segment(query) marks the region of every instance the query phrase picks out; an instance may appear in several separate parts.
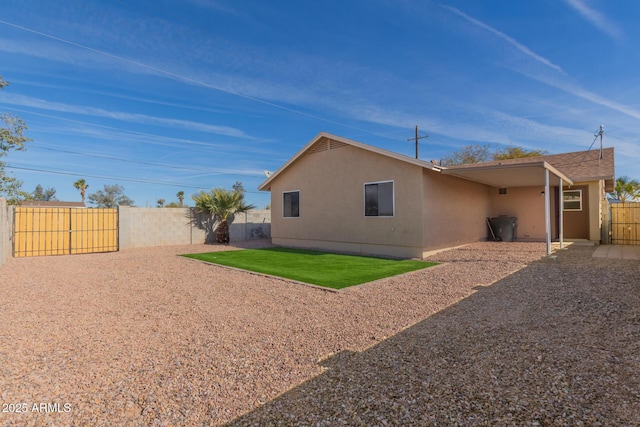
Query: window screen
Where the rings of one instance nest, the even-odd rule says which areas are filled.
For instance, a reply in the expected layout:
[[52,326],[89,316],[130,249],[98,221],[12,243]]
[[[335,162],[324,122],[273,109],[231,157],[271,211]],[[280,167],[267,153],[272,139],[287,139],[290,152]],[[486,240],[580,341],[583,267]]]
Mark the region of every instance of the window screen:
[[394,198],[394,182],[381,182],[379,183],[365,184],[365,216],[394,216],[394,208],[393,204]]
[[290,192],[283,192],[283,217],[299,217],[299,191],[294,191]]

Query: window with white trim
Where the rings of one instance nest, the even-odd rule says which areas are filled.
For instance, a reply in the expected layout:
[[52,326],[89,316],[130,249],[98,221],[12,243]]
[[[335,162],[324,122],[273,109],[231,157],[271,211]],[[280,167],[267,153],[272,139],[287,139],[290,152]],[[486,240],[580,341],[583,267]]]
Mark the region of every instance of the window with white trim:
[[383,182],[365,183],[364,187],[365,199],[365,216],[370,217],[389,217],[394,216],[394,181],[385,181]]
[[288,192],[283,192],[283,217],[299,217],[300,215],[299,209],[300,199],[300,191],[290,191]]
[[582,211],[582,190],[564,190],[563,193],[563,211]]

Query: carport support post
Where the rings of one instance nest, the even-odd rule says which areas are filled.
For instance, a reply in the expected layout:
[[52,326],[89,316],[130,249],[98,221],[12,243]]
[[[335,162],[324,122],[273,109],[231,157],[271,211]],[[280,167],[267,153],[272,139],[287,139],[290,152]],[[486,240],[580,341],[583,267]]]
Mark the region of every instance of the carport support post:
[[550,230],[551,226],[550,215],[550,192],[549,183],[550,179],[549,174],[549,170],[545,168],[545,188],[544,192],[545,196],[544,201],[545,199],[545,222],[546,238],[547,254],[550,255],[551,253],[551,235]]
[[560,249],[563,249],[563,193],[563,182],[561,177],[559,180],[559,196],[558,200],[559,212],[559,218],[558,220]]

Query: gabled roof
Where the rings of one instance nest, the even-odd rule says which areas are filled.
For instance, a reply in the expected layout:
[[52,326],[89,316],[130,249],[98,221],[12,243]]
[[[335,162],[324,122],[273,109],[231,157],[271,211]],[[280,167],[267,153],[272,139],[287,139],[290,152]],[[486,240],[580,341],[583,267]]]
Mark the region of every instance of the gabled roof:
[[349,145],[390,158],[427,169],[496,187],[523,187],[545,185],[546,170],[549,172],[550,185],[559,185],[560,180],[566,185],[571,185],[577,182],[605,180],[605,188],[607,192],[613,191],[614,177],[614,148],[603,149],[603,158],[600,159],[600,150],[584,151],[551,155],[513,159],[475,164],[459,165],[451,167],[442,167],[431,163],[324,132],[321,132],[308,143],[281,167],[267,178],[257,189],[270,192],[272,181],[285,171],[303,155]]
[[551,155],[502,160],[477,164],[459,165],[446,168],[448,170],[452,170],[487,167],[488,168],[500,165],[525,165],[533,163],[545,162],[575,182],[579,182],[605,180],[606,191],[612,191],[615,177],[614,162],[614,148],[604,148],[602,151],[602,159],[600,159],[600,150],[581,151]]
[[269,191],[272,181],[281,174],[304,154],[338,147],[348,145],[352,146],[411,164],[428,169],[440,171],[441,168],[433,163],[424,161],[359,142],[324,132],[322,132],[317,135],[281,167],[268,177],[258,188],[260,191]]

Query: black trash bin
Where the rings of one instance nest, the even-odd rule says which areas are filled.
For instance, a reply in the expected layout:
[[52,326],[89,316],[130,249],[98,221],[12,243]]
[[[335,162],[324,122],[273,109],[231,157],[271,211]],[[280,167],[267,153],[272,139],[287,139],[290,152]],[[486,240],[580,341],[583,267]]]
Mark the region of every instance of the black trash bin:
[[490,218],[490,224],[493,232],[497,240],[512,242],[516,241],[516,217],[501,216],[499,217]]

